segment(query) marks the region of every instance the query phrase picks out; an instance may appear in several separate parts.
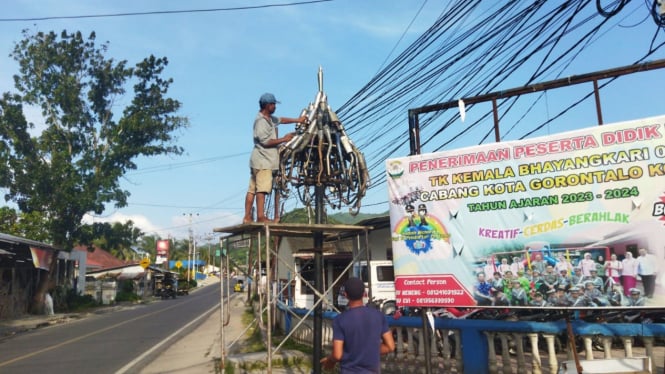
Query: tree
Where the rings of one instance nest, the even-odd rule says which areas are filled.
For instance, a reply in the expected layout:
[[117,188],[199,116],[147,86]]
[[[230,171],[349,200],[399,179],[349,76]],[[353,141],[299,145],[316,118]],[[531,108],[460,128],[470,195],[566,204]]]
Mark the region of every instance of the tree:
[[[127,171],[136,169],[135,160],[140,156],[152,156],[164,154],[181,154],[184,150],[176,144],[176,132],[188,126],[188,120],[176,114],[180,108],[180,102],[166,96],[172,80],[160,77],[168,63],[167,59],[150,56],[130,68],[126,60],[118,61],[106,57],[108,42],[96,47],[94,32],[86,39],[78,32],[47,33],[39,32],[32,34],[25,30],[21,41],[16,43],[11,56],[19,63],[19,72],[14,78],[16,93],[5,93],[0,100],[0,186],[8,189],[4,200],[15,202],[22,213],[39,213],[52,245],[70,249],[79,239],[82,216],[88,212],[102,213],[107,202],[119,207],[126,206],[129,192],[120,187],[119,180]],[[45,127],[37,127],[24,117],[24,106],[39,107]],[[47,285],[41,283],[32,309],[39,307]],[[127,102],[125,108],[118,108],[118,104]]]
[[106,250],[119,259],[128,260],[133,260],[135,252],[131,249],[133,245],[138,242],[143,233],[140,229],[133,226],[133,221],[130,220],[125,223],[116,222],[112,223],[95,223],[83,226],[80,230],[81,234],[79,236],[82,241]]
[[154,263],[156,259],[156,254],[157,242],[162,239],[158,236],[152,235],[144,235],[139,238],[138,243],[138,247],[142,249],[144,252],[148,253],[152,263]]
[[4,207],[0,207],[0,232],[44,242],[49,239],[49,234],[42,225],[43,218],[40,212],[32,212],[28,213],[18,212],[14,209],[6,206]]

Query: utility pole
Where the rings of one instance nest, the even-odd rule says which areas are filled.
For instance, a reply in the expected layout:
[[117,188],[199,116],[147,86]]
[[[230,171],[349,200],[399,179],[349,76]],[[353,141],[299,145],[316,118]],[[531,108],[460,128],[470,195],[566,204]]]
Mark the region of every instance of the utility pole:
[[[206,235],[204,239],[207,241],[208,245],[207,261],[206,264],[208,268],[208,274],[209,272],[209,266],[211,262],[211,242],[213,238],[213,236],[211,235]],[[215,265],[213,259],[212,268],[214,269]],[[220,269],[221,271],[221,267],[220,265]],[[212,257],[213,258],[214,260],[214,257]]]
[[193,242],[194,238],[192,224],[193,219],[194,215],[198,216],[198,213],[183,213],[183,215],[189,217],[189,226],[188,233],[189,231],[188,250],[188,257],[187,276],[188,284],[191,280],[191,271],[192,265],[193,251],[195,250]]

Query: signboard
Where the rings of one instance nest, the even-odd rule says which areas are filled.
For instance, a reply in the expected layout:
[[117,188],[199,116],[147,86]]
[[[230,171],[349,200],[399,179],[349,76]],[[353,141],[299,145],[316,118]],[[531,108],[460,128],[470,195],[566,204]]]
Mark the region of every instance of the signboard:
[[50,250],[33,247],[30,247],[31,254],[32,256],[33,264],[35,268],[49,271],[51,265],[53,261],[53,250]]
[[143,258],[139,263],[142,268],[145,269],[150,265],[150,259],[148,258]]
[[182,267],[182,262],[178,260],[175,264],[175,266],[178,270],[179,269]]
[[244,239],[236,240],[230,243],[230,247],[234,249],[247,248],[250,246],[250,242],[251,243],[249,238]]
[[658,273],[665,261],[665,115],[525,140],[496,143],[457,150],[387,160],[386,165],[390,199],[390,211],[397,303],[402,306],[464,306],[487,305],[515,306],[544,305],[570,307],[665,306],[665,272]]
[[170,245],[170,240],[158,240],[156,243],[156,262],[154,262],[158,265],[162,264],[168,260]]

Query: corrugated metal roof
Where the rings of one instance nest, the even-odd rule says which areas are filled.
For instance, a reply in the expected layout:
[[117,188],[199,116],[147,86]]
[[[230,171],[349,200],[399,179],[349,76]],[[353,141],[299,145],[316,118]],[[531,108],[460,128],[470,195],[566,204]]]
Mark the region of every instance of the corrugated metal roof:
[[0,243],[2,242],[10,244],[25,245],[33,247],[37,247],[43,249],[57,250],[61,250],[61,248],[58,248],[46,243],[41,242],[16,236],[11,235],[3,233],[0,233]]

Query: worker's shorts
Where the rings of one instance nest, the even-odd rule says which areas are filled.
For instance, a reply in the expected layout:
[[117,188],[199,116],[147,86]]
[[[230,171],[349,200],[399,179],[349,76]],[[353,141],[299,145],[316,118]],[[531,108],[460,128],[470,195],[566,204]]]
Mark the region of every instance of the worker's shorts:
[[273,171],[269,169],[255,169],[251,168],[251,176],[249,184],[248,192],[253,194],[258,193],[264,193],[269,194],[272,192],[273,178]]

